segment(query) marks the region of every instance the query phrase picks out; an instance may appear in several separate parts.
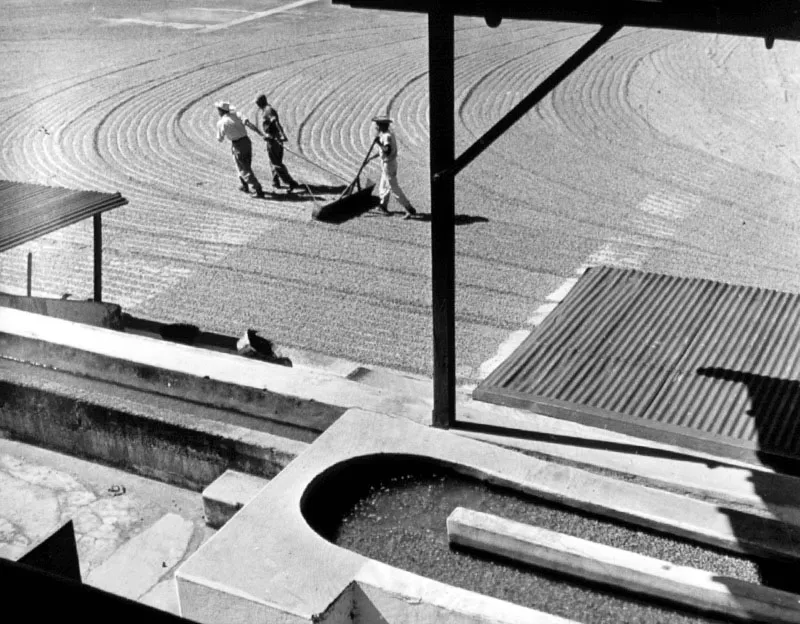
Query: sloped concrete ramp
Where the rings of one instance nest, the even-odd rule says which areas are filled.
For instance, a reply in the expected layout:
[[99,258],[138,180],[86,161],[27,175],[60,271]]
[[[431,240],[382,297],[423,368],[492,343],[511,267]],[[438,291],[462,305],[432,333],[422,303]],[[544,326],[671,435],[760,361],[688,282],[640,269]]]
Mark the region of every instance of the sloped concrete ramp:
[[798,471],[800,466],[800,294],[607,267],[593,267],[584,274],[564,300],[526,341],[476,388],[473,395],[476,400],[529,409],[544,414],[743,461]]

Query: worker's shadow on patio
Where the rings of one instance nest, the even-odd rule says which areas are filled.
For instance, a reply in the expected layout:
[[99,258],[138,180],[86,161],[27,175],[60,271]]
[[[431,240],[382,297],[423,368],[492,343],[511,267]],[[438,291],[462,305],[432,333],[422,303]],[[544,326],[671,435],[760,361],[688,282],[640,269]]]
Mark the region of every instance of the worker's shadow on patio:
[[[392,217],[404,217],[406,214],[404,210],[392,210],[384,211],[376,210],[380,203],[379,198],[373,195],[363,200],[348,203],[333,213],[329,213],[323,218],[318,219],[327,223],[340,224],[358,217],[385,219]],[[463,215],[455,215],[453,223],[457,226],[488,222],[487,218],[481,216]],[[431,217],[430,213],[415,213],[407,222],[431,222]],[[299,195],[297,199],[308,201],[309,195]],[[326,203],[316,197],[317,203]],[[328,203],[335,200],[328,200]]]
[[[746,414],[753,419],[752,425],[756,433],[756,441],[760,448],[755,453],[763,466],[785,477],[779,479],[767,472],[753,469],[751,480],[753,488],[771,517],[784,523],[776,523],[770,534],[775,543],[791,545],[800,551],[800,479],[794,487],[790,478],[800,476],[798,463],[766,450],[778,448],[790,448],[795,457],[800,446],[797,442],[797,428],[800,423],[800,381],[771,377],[753,373],[716,367],[697,368],[699,374],[717,380],[726,387],[719,389],[733,399],[728,405],[748,407]],[[766,558],[750,545],[759,538],[748,515],[734,509],[720,508],[726,515],[743,551],[756,562],[762,585],[800,594],[800,576],[796,575],[797,562],[781,561],[774,557]],[[740,582],[717,576],[717,581],[727,584],[733,589]]]
[[345,185],[301,184],[298,188],[290,192],[285,188],[276,192],[267,190],[266,199],[273,201],[300,202],[316,201],[319,203],[327,203],[337,198],[348,187]]

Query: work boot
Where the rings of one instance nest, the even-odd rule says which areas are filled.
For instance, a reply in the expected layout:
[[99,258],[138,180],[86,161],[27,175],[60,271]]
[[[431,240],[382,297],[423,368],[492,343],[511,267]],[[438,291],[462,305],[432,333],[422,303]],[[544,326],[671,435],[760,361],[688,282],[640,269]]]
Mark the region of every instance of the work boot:
[[260,199],[264,199],[266,196],[261,187],[262,186],[258,186],[253,188],[255,189],[254,197]]
[[408,220],[415,216],[417,213],[414,207],[410,205],[406,207],[406,213],[404,217],[405,220]]
[[239,177],[240,183],[239,190],[243,192],[249,193],[249,189],[248,185],[243,178]]
[[385,214],[389,214],[389,211],[387,206],[385,203],[381,202],[378,206],[378,210],[383,213]]
[[300,185],[296,181],[292,179],[289,183],[289,188],[287,189],[291,192],[297,189],[300,189]]

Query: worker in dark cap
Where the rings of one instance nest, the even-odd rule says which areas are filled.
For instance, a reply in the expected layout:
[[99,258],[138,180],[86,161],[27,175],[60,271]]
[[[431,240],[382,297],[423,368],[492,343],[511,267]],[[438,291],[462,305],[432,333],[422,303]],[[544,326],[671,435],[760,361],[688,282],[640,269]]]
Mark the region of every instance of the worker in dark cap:
[[392,120],[386,116],[377,116],[372,119],[377,129],[376,142],[380,150],[382,175],[379,184],[378,192],[380,200],[379,209],[383,212],[388,213],[388,202],[392,194],[405,210],[406,214],[404,218],[409,219],[415,215],[416,211],[402,190],[397,179],[397,141],[390,127]]
[[217,123],[217,139],[220,143],[226,138],[231,141],[231,150],[238,170],[241,190],[249,193],[249,186],[252,186],[256,197],[261,198],[265,197],[261,186],[252,169],[252,145],[243,122],[229,102],[225,101],[219,101],[215,103],[220,118]]
[[289,191],[293,191],[300,186],[292,177],[283,161],[284,152],[283,143],[288,141],[279,119],[277,110],[269,104],[266,96],[262,94],[257,97],[256,102],[260,112],[260,124],[266,144],[273,177],[273,188],[281,188],[281,181],[288,186]]

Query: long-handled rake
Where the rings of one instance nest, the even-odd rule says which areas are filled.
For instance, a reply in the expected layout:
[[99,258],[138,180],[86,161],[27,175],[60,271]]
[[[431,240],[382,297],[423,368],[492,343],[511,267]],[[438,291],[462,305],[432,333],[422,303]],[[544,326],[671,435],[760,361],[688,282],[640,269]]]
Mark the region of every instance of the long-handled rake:
[[376,138],[371,144],[357,173],[338,198],[316,209],[312,215],[316,219],[323,220],[363,211],[372,207],[372,193],[375,183],[368,178],[363,186],[360,179],[362,171],[369,161],[373,149],[377,141]]
[[[307,158],[284,146],[284,150],[321,170],[349,183],[338,198],[330,202],[323,204],[318,203],[316,197],[306,183],[303,184],[311,197],[314,204],[311,217],[318,220],[327,220],[346,215],[364,211],[372,206],[372,194],[375,184],[371,179],[367,178],[363,186],[360,179],[362,171],[369,161],[373,149],[377,139],[372,142],[366,155],[358,171],[352,180],[348,180],[340,175],[317,164]],[[263,138],[267,139],[263,132],[248,120],[244,120],[245,125]]]

